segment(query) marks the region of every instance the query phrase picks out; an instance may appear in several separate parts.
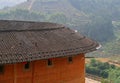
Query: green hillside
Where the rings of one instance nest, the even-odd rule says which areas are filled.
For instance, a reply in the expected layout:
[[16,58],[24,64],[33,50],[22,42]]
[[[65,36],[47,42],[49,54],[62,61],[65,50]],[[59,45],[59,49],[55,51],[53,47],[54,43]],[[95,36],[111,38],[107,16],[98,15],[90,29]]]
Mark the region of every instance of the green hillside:
[[112,18],[112,20],[120,20],[120,0],[69,0],[70,3],[77,9],[84,12],[85,13],[89,14],[100,15],[104,17],[107,16],[110,18]]
[[21,9],[25,9],[30,11],[42,13],[47,14],[62,13],[63,14],[70,19],[73,18],[71,19],[76,18],[83,20],[86,20],[87,19],[87,15],[86,17],[85,13],[81,12],[77,9],[73,7],[71,3],[70,4],[69,0],[27,0],[27,2],[25,2],[16,6],[12,8],[9,9],[19,9],[17,8]]
[[38,21],[51,22],[63,24],[67,26],[77,30],[83,34],[86,35],[91,38],[98,41],[102,44],[103,44],[103,48],[100,51],[100,53],[109,54],[120,54],[119,49],[120,46],[119,45],[120,35],[119,37],[120,31],[120,20],[120,7],[119,5],[120,1],[118,0],[27,0],[27,1],[10,8],[5,8],[0,11],[0,19],[4,19],[4,20],[8,19],[11,20],[23,20]]

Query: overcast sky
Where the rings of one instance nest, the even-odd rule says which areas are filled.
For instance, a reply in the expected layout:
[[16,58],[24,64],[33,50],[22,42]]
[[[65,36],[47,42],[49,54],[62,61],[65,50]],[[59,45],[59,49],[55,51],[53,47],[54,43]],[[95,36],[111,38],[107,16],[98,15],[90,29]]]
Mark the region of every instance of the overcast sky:
[[17,4],[25,1],[27,0],[0,0],[0,8],[6,7],[7,5],[7,7],[16,5]]

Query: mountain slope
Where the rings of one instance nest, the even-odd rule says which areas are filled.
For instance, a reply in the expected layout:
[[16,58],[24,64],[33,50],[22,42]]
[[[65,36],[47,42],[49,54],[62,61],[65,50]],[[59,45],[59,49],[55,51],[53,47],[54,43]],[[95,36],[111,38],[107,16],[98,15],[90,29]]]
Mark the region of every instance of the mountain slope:
[[[113,31],[112,21],[108,16],[108,15],[104,17],[101,15],[94,14],[90,12],[86,12],[85,9],[80,9],[76,7],[71,2],[70,4],[70,0],[27,0],[27,1],[9,9],[9,10],[18,9],[14,11],[11,11],[5,14],[1,14],[0,17],[3,19],[7,19],[24,20],[29,20],[40,21],[44,21],[58,23],[66,25],[71,27],[92,38],[101,42],[104,42],[112,40],[114,37],[115,39]],[[80,3],[76,3],[82,8],[83,7],[84,7],[90,10],[91,11],[92,9],[92,5],[88,6],[89,5],[89,1],[92,2],[92,0],[87,1],[84,3],[82,4]],[[86,14],[83,13],[82,11],[83,11],[88,14],[89,18],[87,18]],[[79,1],[85,1],[83,0],[76,0]],[[39,15],[38,13],[42,14],[44,15]],[[23,10],[24,8],[25,10],[25,11]],[[84,6],[80,6],[82,5],[83,5]],[[86,3],[86,5],[83,4],[85,4]],[[20,9],[22,10],[19,10]]]
[[42,0],[27,0],[27,1],[16,6],[13,8],[18,8],[27,9],[31,11],[39,12],[49,14],[57,13],[61,13],[67,16],[68,17],[73,19],[74,17],[79,19],[83,20],[87,19],[87,15],[86,15],[82,12],[81,12],[74,7],[73,7],[69,1],[70,0],[44,0],[46,1]]
[[112,19],[113,20],[120,20],[120,0],[69,0],[69,1],[74,7],[80,11],[82,11],[86,13],[87,14],[94,14],[94,16],[99,15],[103,17],[106,17],[107,15],[107,17]]

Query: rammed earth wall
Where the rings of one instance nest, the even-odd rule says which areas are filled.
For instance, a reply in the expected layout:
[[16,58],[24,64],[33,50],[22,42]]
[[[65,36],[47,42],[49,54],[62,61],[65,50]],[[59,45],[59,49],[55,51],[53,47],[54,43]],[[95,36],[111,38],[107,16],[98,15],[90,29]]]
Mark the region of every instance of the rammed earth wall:
[[4,68],[4,72],[0,74],[0,83],[85,83],[85,61],[84,54],[79,54],[81,55],[73,56],[73,61],[71,62],[68,61],[68,57],[55,58],[51,59],[52,63],[51,67],[50,65],[49,67],[48,64],[47,60],[41,60],[30,62],[30,68],[28,69],[24,69],[25,63],[9,64],[5,65]]

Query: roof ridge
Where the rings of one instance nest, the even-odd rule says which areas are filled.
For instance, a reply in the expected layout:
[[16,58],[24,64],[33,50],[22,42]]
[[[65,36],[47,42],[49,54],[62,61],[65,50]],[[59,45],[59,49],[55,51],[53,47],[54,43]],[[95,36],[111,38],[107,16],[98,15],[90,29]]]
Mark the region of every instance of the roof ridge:
[[64,29],[66,27],[59,27],[57,28],[51,28],[39,29],[25,29],[19,30],[21,29],[16,30],[18,29],[14,30],[15,29],[7,30],[0,30],[0,32],[19,32],[32,31],[49,31],[53,30]]

